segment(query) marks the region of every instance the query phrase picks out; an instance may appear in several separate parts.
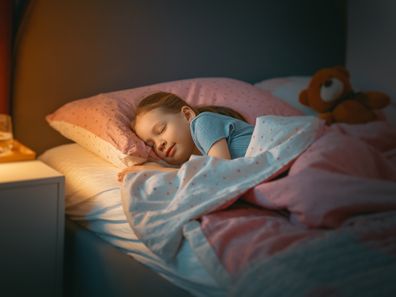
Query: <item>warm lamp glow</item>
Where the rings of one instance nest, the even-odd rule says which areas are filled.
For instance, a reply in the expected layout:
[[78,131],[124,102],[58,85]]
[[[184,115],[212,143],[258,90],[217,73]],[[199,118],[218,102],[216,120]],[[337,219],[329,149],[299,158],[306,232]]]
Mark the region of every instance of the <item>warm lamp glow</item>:
[[9,182],[17,180],[20,181],[26,181],[38,179],[48,178],[55,177],[59,177],[60,175],[59,173],[38,161],[25,161],[21,162],[12,162],[8,163],[0,164],[0,182]]
[[1,0],[0,3],[0,113],[8,112],[9,110],[10,80],[11,82],[11,52],[12,44],[11,46],[12,39],[11,35],[12,13],[12,0]]

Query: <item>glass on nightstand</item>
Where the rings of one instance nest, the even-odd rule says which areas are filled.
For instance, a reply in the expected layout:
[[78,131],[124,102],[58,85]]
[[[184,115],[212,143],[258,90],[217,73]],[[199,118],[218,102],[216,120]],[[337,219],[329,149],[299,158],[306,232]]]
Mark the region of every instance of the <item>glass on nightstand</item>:
[[0,114],[0,155],[2,155],[8,152],[12,149],[13,143],[13,138],[12,127],[11,118],[9,115],[5,114]]

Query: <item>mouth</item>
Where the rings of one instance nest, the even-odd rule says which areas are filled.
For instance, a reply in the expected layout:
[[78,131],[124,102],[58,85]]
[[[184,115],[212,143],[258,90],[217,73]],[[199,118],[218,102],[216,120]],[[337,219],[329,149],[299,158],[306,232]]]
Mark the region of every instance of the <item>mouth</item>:
[[174,144],[170,146],[166,152],[166,157],[172,157],[174,154],[175,149],[174,148],[175,144]]

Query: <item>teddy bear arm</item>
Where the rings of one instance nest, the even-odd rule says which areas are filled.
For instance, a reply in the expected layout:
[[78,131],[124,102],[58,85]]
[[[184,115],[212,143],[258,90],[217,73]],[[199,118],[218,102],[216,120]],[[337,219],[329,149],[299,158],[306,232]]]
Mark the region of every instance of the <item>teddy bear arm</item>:
[[381,92],[370,91],[368,92],[363,93],[359,96],[358,100],[366,106],[372,109],[380,109],[386,107],[390,102],[390,97],[387,95]]
[[360,102],[356,100],[348,100],[339,104],[333,111],[334,121],[336,122],[340,122],[352,124],[356,124],[369,122],[375,120],[376,116],[374,112],[369,108]]
[[326,113],[321,113],[318,115],[320,119],[324,120],[327,123],[325,124],[330,124],[334,122],[334,117],[332,113],[330,112],[324,112]]

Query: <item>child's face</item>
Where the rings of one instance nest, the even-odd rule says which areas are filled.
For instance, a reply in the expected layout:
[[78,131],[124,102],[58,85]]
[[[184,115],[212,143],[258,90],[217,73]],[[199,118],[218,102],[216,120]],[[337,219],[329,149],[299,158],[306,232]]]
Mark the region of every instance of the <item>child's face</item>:
[[170,113],[161,108],[157,108],[139,115],[135,120],[135,133],[148,145],[152,147],[158,156],[169,164],[180,165],[187,161],[192,154],[200,154],[193,141],[190,130],[190,122],[195,116],[195,112],[185,105],[179,113]]

